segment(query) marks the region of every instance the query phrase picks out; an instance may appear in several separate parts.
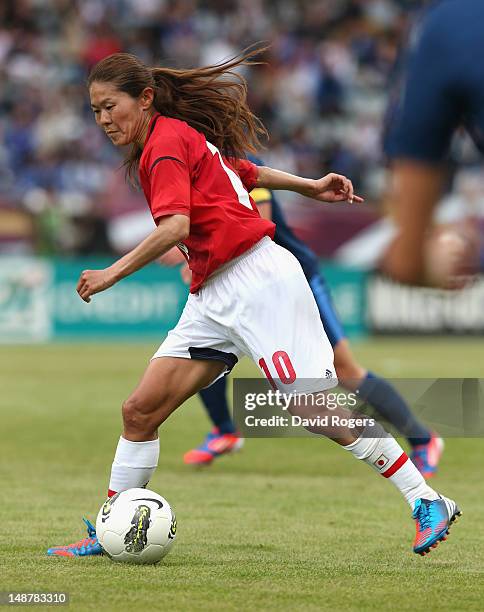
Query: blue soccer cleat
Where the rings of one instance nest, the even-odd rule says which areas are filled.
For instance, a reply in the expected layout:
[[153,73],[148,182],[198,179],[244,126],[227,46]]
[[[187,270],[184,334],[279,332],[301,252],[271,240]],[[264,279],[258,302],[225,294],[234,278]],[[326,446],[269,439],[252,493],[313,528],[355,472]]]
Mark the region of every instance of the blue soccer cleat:
[[88,519],[83,518],[87,528],[88,537],[80,540],[72,544],[64,546],[56,546],[48,549],[47,554],[51,556],[76,557],[83,556],[103,555],[103,551],[101,546],[98,541],[95,528]]
[[236,432],[233,433],[221,434],[216,426],[206,437],[204,441],[200,446],[185,453],[184,458],[184,463],[191,465],[209,465],[218,457],[222,455],[234,452],[241,449],[244,443],[244,439]]
[[440,496],[438,500],[417,499],[412,517],[416,522],[416,534],[413,549],[414,553],[424,556],[430,552],[432,548],[436,548],[439,542],[446,540],[451,525],[462,514],[455,502],[447,498]]

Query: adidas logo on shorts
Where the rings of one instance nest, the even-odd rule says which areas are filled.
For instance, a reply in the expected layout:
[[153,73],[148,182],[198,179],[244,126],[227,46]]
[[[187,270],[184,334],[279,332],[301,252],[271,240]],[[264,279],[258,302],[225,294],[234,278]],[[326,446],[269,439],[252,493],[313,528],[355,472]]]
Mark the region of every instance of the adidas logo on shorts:
[[332,378],[332,372],[330,370],[326,369],[325,374],[325,376],[327,379]]

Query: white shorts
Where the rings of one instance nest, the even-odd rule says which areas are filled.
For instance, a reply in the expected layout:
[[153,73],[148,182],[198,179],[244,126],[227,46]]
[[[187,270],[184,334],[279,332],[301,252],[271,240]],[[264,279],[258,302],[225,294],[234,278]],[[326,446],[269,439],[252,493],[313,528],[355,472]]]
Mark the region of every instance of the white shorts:
[[225,363],[227,374],[242,355],[247,355],[257,364],[273,386],[286,393],[305,393],[321,391],[337,386],[337,379],[333,363],[333,350],[324,330],[314,297],[298,261],[289,251],[277,245],[266,236],[241,256],[229,262],[211,276],[197,293],[190,295],[177,325],[168,335],[152,359],[167,356],[197,359],[213,359]]

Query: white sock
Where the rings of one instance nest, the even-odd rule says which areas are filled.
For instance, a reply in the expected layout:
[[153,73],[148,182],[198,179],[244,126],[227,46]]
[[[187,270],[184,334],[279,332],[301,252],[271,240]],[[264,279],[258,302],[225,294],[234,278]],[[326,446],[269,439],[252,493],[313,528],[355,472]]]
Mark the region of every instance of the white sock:
[[351,444],[343,447],[350,452],[358,459],[362,460],[373,468],[383,476],[389,479],[400,491],[413,510],[416,500],[422,498],[433,500],[440,497],[432,488],[427,485],[426,481],[395,439],[378,425],[372,427],[372,435],[381,434],[381,437],[366,438],[362,436]]
[[120,437],[112,466],[108,495],[111,496],[117,493],[131,488],[142,487],[148,483],[158,463],[159,453],[159,438],[151,441],[136,442],[130,441]]

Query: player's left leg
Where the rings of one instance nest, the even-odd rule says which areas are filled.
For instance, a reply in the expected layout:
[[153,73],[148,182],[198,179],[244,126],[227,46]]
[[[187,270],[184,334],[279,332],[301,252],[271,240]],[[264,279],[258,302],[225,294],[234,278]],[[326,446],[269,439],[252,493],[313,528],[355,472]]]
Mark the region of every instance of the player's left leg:
[[[333,388],[337,383],[333,362],[333,352],[321,321],[315,301],[297,260],[288,251],[273,244],[253,258],[246,278],[241,278],[245,288],[239,299],[243,305],[239,316],[240,334],[253,359],[272,383],[284,393],[315,394]],[[429,486],[395,439],[377,423],[358,434],[348,425],[338,424],[336,429],[329,429],[322,418],[320,428],[310,430],[328,436],[341,445],[356,458],[365,462],[397,487],[411,507],[417,526],[417,535],[413,550],[418,553],[425,552],[445,537],[450,525],[460,512],[455,503],[442,497]],[[309,401],[309,411],[316,405],[316,414],[323,414],[327,407]],[[294,402],[289,409],[296,414],[302,409]],[[279,279],[274,279],[273,270],[278,270]],[[346,411],[348,417],[355,416]]]
[[208,466],[217,458],[241,449],[245,440],[238,433],[230,414],[227,396],[227,377],[223,377],[199,392],[199,396],[213,425],[212,429],[198,447],[192,449],[184,454],[184,463],[196,466]]
[[357,391],[360,399],[366,402],[374,408],[380,416],[393,425],[400,434],[406,437],[412,448],[411,459],[425,478],[435,475],[443,448],[443,440],[418,421],[406,402],[393,385],[383,378],[363,368],[354,357],[333,303],[326,283],[320,274],[316,274],[308,281],[314,295],[323,324],[334,351],[334,360],[336,372],[341,386],[353,391]]
[[334,346],[335,366],[340,384],[347,389],[357,392],[359,399],[366,402],[374,408],[380,416],[393,425],[398,432],[406,437],[412,449],[411,459],[422,474],[427,479],[435,475],[444,445],[443,440],[436,434],[420,423],[410,409],[407,403],[393,385],[383,378],[364,369],[355,359],[352,353],[347,339],[343,338]]
[[430,548],[435,548],[439,542],[446,539],[450,526],[462,512],[454,501],[440,495],[429,486],[422,475],[411,461],[395,439],[377,423],[364,431],[353,443],[341,446],[356,458],[363,461],[395,485],[399,490],[412,509],[412,516],[416,522],[416,535],[413,548],[414,552],[422,555],[430,552]]

